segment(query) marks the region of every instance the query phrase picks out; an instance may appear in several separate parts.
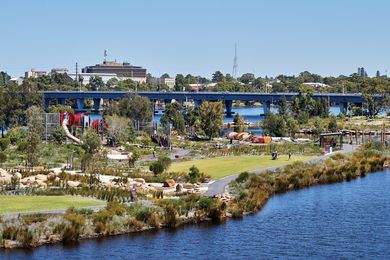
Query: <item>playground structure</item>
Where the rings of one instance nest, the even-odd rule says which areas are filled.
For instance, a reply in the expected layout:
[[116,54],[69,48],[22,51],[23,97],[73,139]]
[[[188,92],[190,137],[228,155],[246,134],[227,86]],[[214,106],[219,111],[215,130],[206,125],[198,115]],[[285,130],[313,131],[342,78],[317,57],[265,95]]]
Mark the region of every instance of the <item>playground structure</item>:
[[[60,123],[65,132],[67,137],[72,141],[78,144],[82,144],[82,141],[74,135],[75,131],[75,128],[79,128],[83,132],[88,128],[93,128],[97,134],[98,134],[103,138],[105,133],[107,132],[108,126],[104,119],[96,119],[91,122],[91,118],[88,114],[84,113],[79,113],[75,115],[72,113],[65,111],[60,114]],[[74,130],[72,134],[70,130]]]
[[272,142],[272,137],[268,136],[256,136],[249,134],[251,133],[243,132],[228,132],[226,135],[227,138],[231,140],[248,141],[255,143],[268,144]]

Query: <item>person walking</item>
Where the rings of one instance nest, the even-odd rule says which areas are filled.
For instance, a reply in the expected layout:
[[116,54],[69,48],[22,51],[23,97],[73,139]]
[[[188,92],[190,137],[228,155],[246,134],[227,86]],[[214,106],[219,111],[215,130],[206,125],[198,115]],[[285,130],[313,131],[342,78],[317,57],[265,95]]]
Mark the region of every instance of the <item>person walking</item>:
[[290,150],[288,153],[288,161],[290,161],[292,154]]

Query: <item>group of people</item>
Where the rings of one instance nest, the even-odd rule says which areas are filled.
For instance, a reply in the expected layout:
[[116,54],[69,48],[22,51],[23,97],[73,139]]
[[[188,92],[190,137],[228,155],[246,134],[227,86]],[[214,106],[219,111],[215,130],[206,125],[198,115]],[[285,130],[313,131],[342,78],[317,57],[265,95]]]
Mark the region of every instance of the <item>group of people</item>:
[[[272,154],[272,160],[274,160],[278,159],[278,151],[273,151]],[[288,155],[288,160],[290,160],[292,155],[292,154],[289,150]]]

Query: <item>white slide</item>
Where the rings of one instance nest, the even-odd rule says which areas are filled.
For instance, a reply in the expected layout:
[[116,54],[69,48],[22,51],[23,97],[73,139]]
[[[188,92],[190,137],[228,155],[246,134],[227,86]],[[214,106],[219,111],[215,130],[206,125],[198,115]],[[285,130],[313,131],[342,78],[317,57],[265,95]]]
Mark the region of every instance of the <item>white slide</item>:
[[81,144],[82,142],[81,140],[74,136],[69,132],[69,130],[67,126],[68,125],[69,117],[66,115],[65,114],[62,124],[62,126],[68,138],[77,143],[77,144]]

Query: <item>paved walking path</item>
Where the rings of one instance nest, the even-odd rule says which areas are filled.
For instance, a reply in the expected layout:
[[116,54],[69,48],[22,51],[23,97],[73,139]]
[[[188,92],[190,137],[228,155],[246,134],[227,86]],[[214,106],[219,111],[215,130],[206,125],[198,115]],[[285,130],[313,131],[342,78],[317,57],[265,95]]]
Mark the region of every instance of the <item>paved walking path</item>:
[[[226,187],[229,183],[237,178],[239,174],[234,174],[215,181],[216,182],[214,182],[210,184],[209,183],[208,190],[203,194],[209,196],[213,196],[224,193]],[[330,154],[326,154],[321,156],[306,160],[305,162],[315,162],[329,157],[337,153],[342,153],[346,154],[354,152],[358,146],[346,144],[343,144],[343,149]],[[272,171],[285,166],[289,164],[287,162],[286,164],[274,167],[265,168],[257,170],[251,171],[248,172],[259,174],[263,173],[267,171]]]

